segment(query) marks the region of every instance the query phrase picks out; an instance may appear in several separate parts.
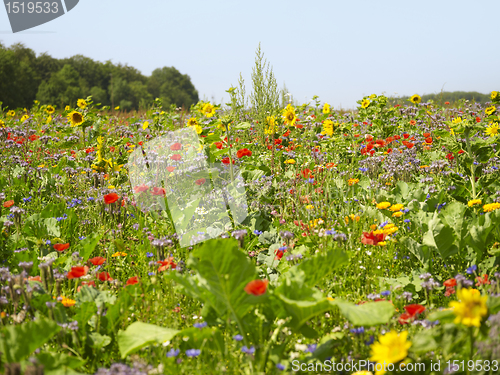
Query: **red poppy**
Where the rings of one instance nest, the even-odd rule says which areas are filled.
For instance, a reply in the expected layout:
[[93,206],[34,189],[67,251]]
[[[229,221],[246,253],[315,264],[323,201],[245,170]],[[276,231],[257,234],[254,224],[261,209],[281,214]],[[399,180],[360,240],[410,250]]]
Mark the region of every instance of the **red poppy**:
[[[222,163],[226,164],[230,164],[230,160],[229,157],[226,157],[222,159]],[[232,164],[236,163],[234,162],[236,161],[232,160]]]
[[387,153],[389,154],[393,152],[392,148],[388,148],[390,149],[387,149]]
[[312,171],[308,168],[303,169],[300,173],[301,175],[302,173],[303,178],[312,178],[312,173],[311,173]]
[[286,131],[283,135],[283,137],[288,137],[290,135],[290,131],[288,129],[287,132]]
[[480,117],[476,117],[476,121],[477,123],[481,122],[481,118]]
[[103,264],[104,263],[106,259],[102,257],[98,256],[90,259],[89,260],[94,266],[98,266]]
[[205,178],[201,178],[197,180],[196,179],[195,184],[199,186],[203,185],[206,181],[206,179]]
[[126,286],[133,285],[139,283],[139,279],[138,276],[134,276],[134,277],[129,278],[126,283]]
[[466,152],[463,150],[459,150],[458,153],[460,155]]
[[453,287],[457,285],[456,279],[452,278],[447,280],[443,283],[444,286],[449,287]]
[[85,285],[86,285],[90,287],[94,287],[95,288],[96,286],[94,281],[84,281],[80,284]]
[[111,204],[115,202],[119,199],[119,196],[115,193],[111,193],[104,196],[104,200],[105,204]]
[[151,191],[152,195],[159,196],[165,196],[166,192],[164,188],[158,187],[153,187]]
[[432,137],[427,137],[425,140],[426,143],[428,144],[432,144],[433,140]]
[[148,191],[149,190],[149,186],[148,186],[144,184],[137,186],[134,187],[134,189],[135,193],[139,193]]
[[416,121],[414,120],[410,120],[410,125],[415,125],[416,123]]
[[176,269],[176,263],[173,262],[173,258],[171,257],[163,261],[158,261],[157,263],[161,265],[158,270],[160,272],[167,270],[170,268],[172,269]]
[[447,159],[451,161],[452,159],[453,161],[454,157],[452,153],[448,153],[446,156]]
[[246,148],[245,148],[237,151],[237,156],[238,158],[242,158],[244,156],[251,156],[252,154],[252,152]]
[[410,138],[409,137],[409,134],[405,133],[404,135],[403,133],[403,137],[406,139]]
[[448,105],[451,103],[447,101],[443,104]]
[[180,143],[175,143],[170,146],[170,150],[175,151],[181,150],[182,146]]
[[398,319],[399,323],[403,325],[406,324],[410,323],[410,321],[414,318],[408,313],[402,313]]
[[171,156],[170,159],[176,161],[182,160],[180,159],[183,157],[179,154],[175,154]]
[[219,141],[220,142],[215,142],[215,145],[217,149],[222,149],[223,147],[223,143]]
[[11,200],[4,202],[3,207],[8,208],[14,205],[15,201],[14,203],[14,200]]
[[67,277],[69,279],[79,278],[86,275],[88,270],[88,267],[83,267],[79,266],[77,267],[72,267],[72,269],[68,272]]
[[407,142],[406,146],[409,150],[410,149],[414,147],[414,143],[410,142]]
[[108,272],[99,272],[101,273],[97,273],[97,277],[100,281],[104,282],[105,281],[109,281],[113,280]]
[[278,145],[282,143],[282,140],[280,139],[275,139],[274,142],[275,145]]
[[64,244],[56,244],[53,246],[56,251],[61,252],[69,248],[70,246],[69,242]]
[[425,133],[423,133],[423,137],[425,138],[430,137],[431,134],[427,132]]
[[171,173],[172,172],[175,170],[175,167],[169,166],[168,168],[167,166],[167,171]]
[[488,279],[488,275],[486,274],[485,273],[482,277],[478,276],[477,278],[476,276],[477,283],[474,285],[479,286],[489,284],[490,284],[490,281]]
[[251,294],[257,296],[261,295],[265,293],[268,285],[268,280],[262,280],[258,279],[250,282],[246,285],[244,289],[247,294]]
[[446,290],[444,294],[446,298],[447,297],[448,297],[452,295],[456,292],[454,287],[446,287]]
[[398,140],[402,137],[399,135],[395,135],[394,138],[396,140]]
[[425,307],[421,305],[417,304],[412,304],[404,307],[408,314],[410,314],[410,316],[414,317],[419,314],[420,314],[425,311]]
[[371,232],[363,232],[363,235],[361,239],[361,242],[366,245],[376,245],[380,242],[384,241],[385,237],[385,234],[381,233],[376,234],[375,235],[373,231]]

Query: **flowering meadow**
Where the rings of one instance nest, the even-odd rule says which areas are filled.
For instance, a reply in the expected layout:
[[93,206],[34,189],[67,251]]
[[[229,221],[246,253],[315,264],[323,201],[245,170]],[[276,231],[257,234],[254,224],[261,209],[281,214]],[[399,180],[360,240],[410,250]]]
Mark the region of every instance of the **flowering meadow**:
[[[163,106],[159,98],[147,112],[121,113],[82,97],[75,106],[60,108],[35,102],[32,107],[0,110],[0,260],[0,372],[7,374],[281,374],[293,373],[392,374],[500,374],[500,149],[499,145],[500,95],[494,91],[485,105],[463,100],[453,103],[423,102],[418,94],[396,105],[383,95],[364,96],[353,111],[339,111],[316,97],[305,105],[289,102],[279,106],[257,99],[250,109],[237,100],[238,90],[231,87],[229,104],[199,102],[188,110]],[[204,220],[220,208],[209,194],[216,189],[214,178],[195,165],[183,169],[188,155],[192,153],[207,165],[216,165],[231,184],[238,179],[245,216],[226,208],[227,222],[216,228]],[[147,168],[132,178],[135,157],[145,157],[154,142],[164,136],[176,142],[164,145],[169,155],[157,160],[165,177],[160,183]],[[176,136],[187,129],[198,139],[199,147]],[[183,202],[183,208],[173,208],[168,194]],[[168,183],[182,176],[181,186]],[[363,367],[341,367],[362,361]],[[230,206],[234,198],[224,195],[224,201]],[[187,224],[181,232],[179,222]]]

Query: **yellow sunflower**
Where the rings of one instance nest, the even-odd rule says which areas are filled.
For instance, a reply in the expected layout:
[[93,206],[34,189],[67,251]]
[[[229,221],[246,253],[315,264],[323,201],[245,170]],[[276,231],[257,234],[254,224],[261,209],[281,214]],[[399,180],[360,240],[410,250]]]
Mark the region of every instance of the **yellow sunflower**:
[[45,113],[51,114],[55,112],[55,108],[51,105],[48,105],[45,110],[47,112]]
[[492,91],[491,94],[491,100],[495,100],[498,96],[498,92],[496,91]]
[[27,115],[23,115],[21,119],[21,122],[23,122],[27,120],[28,118],[29,120],[29,115],[25,114]]
[[493,137],[499,133],[499,130],[500,128],[498,123],[493,123],[493,122],[486,128],[485,133],[491,137]]
[[361,105],[362,108],[366,108],[370,105],[370,101],[367,99],[363,99]]
[[187,122],[187,126],[194,126],[198,125],[198,122],[196,118],[190,118]]
[[83,99],[78,99],[77,104],[78,107],[82,109],[85,109],[87,106],[87,102]]
[[84,118],[82,114],[81,113],[76,111],[71,111],[73,112],[69,113],[67,117],[69,119],[67,120],[71,122],[71,127],[75,127],[80,125],[84,122]]
[[[407,341],[408,332],[404,331],[398,334],[396,331],[391,331],[383,335],[379,335],[379,340],[372,345],[371,350],[371,361],[385,365],[398,363],[406,358],[408,354],[408,350],[412,345],[411,341]],[[382,369],[376,371],[376,375],[381,375],[385,373],[384,366],[382,366]]]
[[0,120],[0,128],[6,127],[5,126],[5,122],[2,120]]
[[273,116],[268,116],[267,115],[266,120],[268,126],[265,129],[265,134],[270,135],[274,134],[276,131],[276,124],[275,117]]
[[327,135],[330,137],[334,136],[333,135],[334,129],[334,123],[330,120],[328,119],[323,122],[323,130],[321,134]]
[[419,95],[415,94],[416,95],[413,95],[410,99],[411,102],[415,104],[421,102],[421,97]]
[[491,107],[487,107],[485,110],[486,115],[488,115],[488,116],[492,114],[496,111],[496,107],[494,106],[489,106]]
[[211,117],[215,114],[215,108],[211,103],[207,103],[203,105],[202,112],[205,116],[210,118]]
[[330,113],[331,111],[330,105],[327,103],[325,103],[323,109],[323,113],[326,114]]
[[11,110],[7,112],[7,116],[11,117],[15,116],[15,111],[13,110]]
[[450,302],[449,306],[454,309],[452,310],[456,316],[454,323],[458,325],[460,323],[466,326],[473,326],[480,327],[482,318],[488,314],[487,301],[488,296],[481,296],[480,292],[476,289],[469,289],[463,288],[457,291],[457,296],[460,302],[456,301]]
[[290,126],[293,126],[297,119],[296,115],[295,114],[295,108],[290,104],[288,104],[286,108],[283,111],[283,112],[282,116],[285,122],[286,123]]

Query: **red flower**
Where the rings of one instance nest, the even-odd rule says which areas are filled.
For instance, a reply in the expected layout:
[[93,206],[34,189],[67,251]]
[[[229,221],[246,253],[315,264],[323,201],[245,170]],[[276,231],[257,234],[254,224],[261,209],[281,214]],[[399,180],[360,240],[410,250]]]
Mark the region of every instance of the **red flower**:
[[8,208],[14,205],[15,201],[14,203],[14,200],[11,200],[4,202],[3,207]]
[[430,137],[431,134],[427,132],[425,133],[423,133],[423,137],[425,138]]
[[410,142],[407,142],[406,146],[409,150],[410,149],[414,147],[414,143]]
[[89,267],[72,267],[72,269],[68,272],[67,277],[69,279],[79,278],[87,274],[88,268]]
[[164,188],[158,187],[153,187],[151,191],[152,195],[159,196],[165,196],[166,192]]
[[106,259],[102,257],[98,256],[90,259],[89,260],[94,266],[98,266],[103,264],[104,263]]
[[139,283],[139,281],[138,276],[134,276],[134,277],[129,278],[126,283],[126,286],[133,285]]
[[113,280],[108,272],[99,272],[101,273],[97,273],[97,277],[100,281],[104,282],[105,281],[109,281]]
[[167,166],[167,171],[171,173],[172,172],[175,170],[175,167],[169,166],[168,168]]
[[179,154],[175,154],[171,156],[170,159],[176,161],[182,160],[180,159],[183,157]]
[[203,185],[206,181],[206,179],[205,178],[201,178],[197,180],[196,179],[195,184],[199,186]]
[[275,145],[278,145],[282,143],[282,140],[280,139],[275,139],[274,142]]
[[61,252],[69,248],[70,246],[69,242],[64,244],[56,244],[53,246],[56,251]]
[[312,178],[312,171],[308,168],[303,169],[300,173],[301,175],[302,173],[303,178]]
[[460,155],[466,152],[463,150],[459,150],[458,153]]
[[244,289],[247,294],[251,294],[257,296],[261,295],[265,293],[268,285],[268,280],[262,280],[258,279],[250,282],[246,285]]
[[[230,160],[229,157],[226,157],[222,159],[222,163],[226,164],[230,164]],[[232,160],[232,164],[236,163],[234,162],[236,161]]]
[[215,142],[215,145],[217,149],[222,149],[223,147],[223,143],[219,141],[220,142]]
[[455,287],[446,287],[446,290],[444,295],[446,296],[444,297],[448,297],[450,296],[456,292],[454,288]]
[[136,186],[134,188],[135,193],[139,193],[148,191],[149,189],[149,187],[147,185],[143,184],[142,185]]
[[119,196],[115,193],[111,193],[104,196],[104,200],[105,204],[111,204],[115,202],[119,199]]
[[374,234],[373,230],[372,232],[363,232],[363,235],[361,239],[361,242],[366,245],[376,245],[380,242],[384,241],[385,237],[386,236],[382,233]]
[[415,317],[416,315],[420,314],[425,311],[425,307],[421,305],[417,304],[412,304],[404,307],[407,312],[411,317]]
[[477,123],[481,122],[481,118],[480,117],[476,117],[476,121]]
[[175,151],[181,150],[182,146],[180,143],[175,143],[170,146],[170,150]]
[[480,276],[476,277],[477,283],[474,285],[479,286],[489,284],[490,284],[490,281],[488,280],[488,276],[487,274],[483,274],[483,275],[481,278]]
[[447,159],[451,161],[452,159],[453,161],[454,157],[452,153],[448,153],[446,156]]
[[401,325],[402,323],[402,325],[410,323],[413,317],[408,313],[404,313],[402,314],[401,314],[398,320]]
[[432,137],[427,137],[425,140],[426,143],[428,144],[432,144],[433,140]]
[[447,101],[443,104],[448,105],[451,103]]
[[167,270],[170,268],[172,269],[176,269],[176,263],[173,262],[173,257],[170,257],[163,261],[159,261],[156,263],[161,264],[161,265],[158,270],[160,272]]
[[409,134],[405,134],[407,133],[403,134],[403,136],[406,140],[407,139],[409,138]]
[[94,281],[87,281],[89,282],[84,281],[80,284],[85,285],[86,285],[90,287],[94,287],[95,288],[96,286]]
[[457,285],[456,279],[452,278],[447,280],[443,283],[444,286],[449,287],[453,287]]
[[252,152],[246,148],[245,148],[237,151],[237,156],[238,158],[242,158],[244,156],[251,156],[252,154]]

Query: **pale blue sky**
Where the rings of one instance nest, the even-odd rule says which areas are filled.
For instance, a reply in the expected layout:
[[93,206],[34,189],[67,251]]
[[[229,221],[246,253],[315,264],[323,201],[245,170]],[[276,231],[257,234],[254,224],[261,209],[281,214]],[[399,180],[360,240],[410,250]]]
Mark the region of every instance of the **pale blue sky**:
[[256,49],[260,41],[266,58],[271,64],[280,87],[284,84],[299,102],[305,102],[315,95],[336,107],[352,108],[362,96],[372,94],[407,95],[456,90],[487,92],[500,89],[500,75],[498,68],[500,59],[499,30],[500,1],[421,0],[417,1],[391,0],[313,1],[273,0],[231,1],[227,0],[197,1],[146,0],[142,1],[80,0],[79,4],[69,13],[51,22],[21,33],[12,34],[5,9],[0,7],[0,39],[6,46],[20,41],[38,53],[46,52],[59,59],[81,53],[95,60],[129,64],[148,76],[156,67],[171,66],[190,76],[202,99],[228,100],[227,88],[237,84],[240,71],[245,79],[248,94],[251,90],[251,74]]

